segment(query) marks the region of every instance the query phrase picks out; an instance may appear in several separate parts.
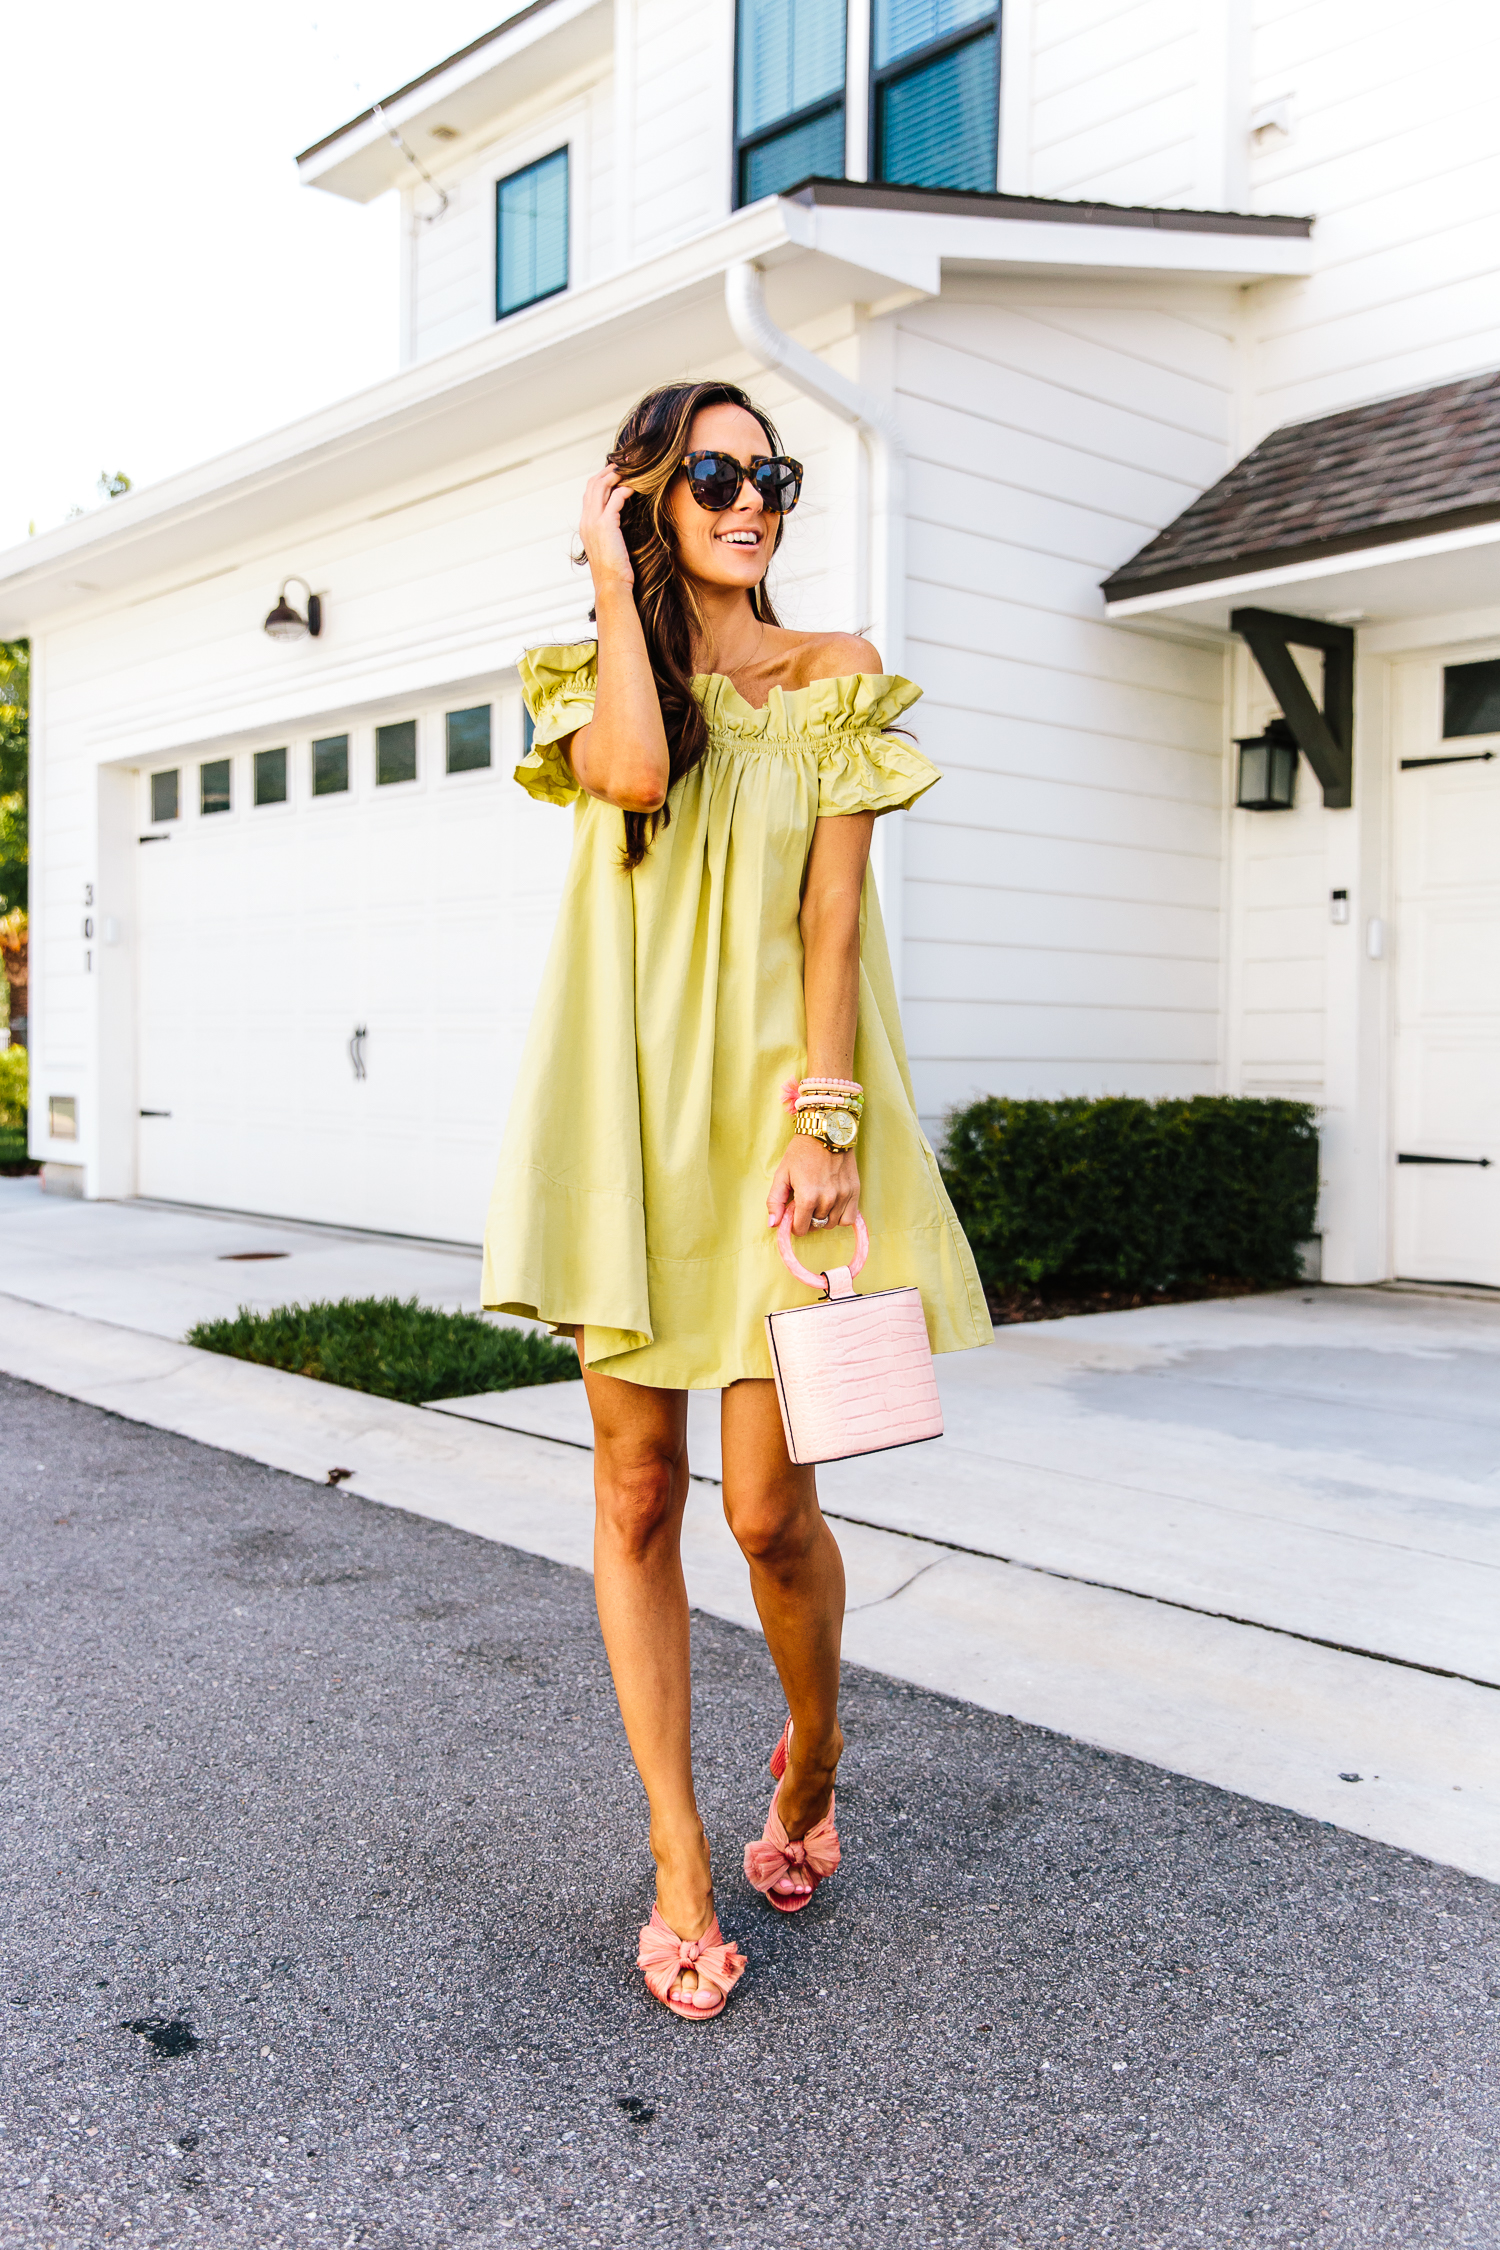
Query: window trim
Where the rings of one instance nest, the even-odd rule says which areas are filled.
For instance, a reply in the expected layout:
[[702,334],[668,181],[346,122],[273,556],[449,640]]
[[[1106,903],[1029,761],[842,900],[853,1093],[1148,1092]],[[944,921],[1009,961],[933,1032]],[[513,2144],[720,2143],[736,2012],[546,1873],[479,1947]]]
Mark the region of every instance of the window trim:
[[[491,201],[492,248],[491,308],[493,323],[497,325],[568,290],[573,285],[574,251],[574,139],[571,133],[561,143],[503,173],[494,174]],[[564,280],[559,284],[502,311],[501,307],[501,239],[500,200],[503,187],[554,160],[559,155],[564,158],[565,204],[564,225]]]
[[742,134],[740,126],[740,26],[745,0],[737,0],[734,13],[731,82],[732,131],[731,136],[731,210],[748,208],[751,199],[742,194],[746,158],[764,145],[837,110],[844,123],[839,178],[847,177],[847,153],[849,102],[849,13],[851,0],[843,0],[843,76],[840,88],[752,132]]
[[880,123],[880,95],[887,88],[987,35],[994,39],[996,59],[995,178],[988,183],[992,192],[998,185],[1000,154],[1000,113],[1004,80],[1002,30],[1005,11],[1002,0],[996,0],[987,16],[977,18],[880,67],[875,64],[872,32],[869,68],[867,140],[867,175],[872,184],[918,186],[924,183],[890,180],[883,174]]

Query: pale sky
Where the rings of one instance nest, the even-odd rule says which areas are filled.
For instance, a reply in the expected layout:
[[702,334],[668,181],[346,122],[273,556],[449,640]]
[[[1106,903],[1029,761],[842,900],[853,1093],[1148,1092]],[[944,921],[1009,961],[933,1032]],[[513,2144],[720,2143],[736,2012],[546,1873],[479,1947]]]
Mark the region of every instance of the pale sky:
[[7,10],[5,68],[8,194],[6,340],[0,356],[0,550],[60,523],[72,507],[97,507],[100,470],[124,470],[140,486],[378,380],[397,366],[397,197],[361,206],[297,183],[295,153],[510,14],[519,0],[311,0],[263,0],[233,8],[214,0],[80,0],[78,5]]

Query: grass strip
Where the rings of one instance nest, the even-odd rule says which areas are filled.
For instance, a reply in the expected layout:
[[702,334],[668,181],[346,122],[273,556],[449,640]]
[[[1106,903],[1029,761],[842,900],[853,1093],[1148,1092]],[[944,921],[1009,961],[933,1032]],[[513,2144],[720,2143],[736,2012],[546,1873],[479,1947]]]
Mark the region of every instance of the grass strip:
[[438,1399],[579,1379],[581,1371],[574,1348],[537,1333],[495,1325],[472,1313],[440,1311],[410,1299],[386,1297],[295,1304],[259,1313],[241,1305],[235,1317],[197,1323],[185,1339],[197,1347],[417,1406]]

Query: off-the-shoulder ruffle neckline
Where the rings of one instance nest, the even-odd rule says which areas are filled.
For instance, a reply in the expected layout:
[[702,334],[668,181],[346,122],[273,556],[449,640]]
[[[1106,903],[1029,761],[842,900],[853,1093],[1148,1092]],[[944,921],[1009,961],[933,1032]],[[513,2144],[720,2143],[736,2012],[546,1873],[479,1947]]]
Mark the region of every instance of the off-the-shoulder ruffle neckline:
[[691,685],[712,732],[765,740],[828,731],[883,732],[920,698],[921,688],[897,674],[855,673],[833,676],[789,688],[773,686],[764,705],[753,706],[725,673],[696,674]]
[[883,687],[898,683],[900,676],[883,673],[857,673],[827,676],[789,689],[775,683],[769,690],[766,703],[759,706],[752,705],[736,686],[729,675],[712,672],[693,675],[692,685],[695,690],[701,685],[720,683],[729,697],[750,715],[759,717],[771,708],[772,699],[779,696],[785,701],[793,697],[812,693],[819,688],[851,686],[857,691],[861,682]]

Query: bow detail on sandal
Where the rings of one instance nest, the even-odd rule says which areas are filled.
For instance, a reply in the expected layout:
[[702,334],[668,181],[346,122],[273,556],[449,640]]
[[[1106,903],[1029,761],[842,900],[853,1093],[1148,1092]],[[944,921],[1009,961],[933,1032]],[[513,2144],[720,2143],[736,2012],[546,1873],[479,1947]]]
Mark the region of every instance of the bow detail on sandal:
[[[797,1912],[808,1904],[817,1886],[836,1871],[841,1862],[841,1846],[835,1822],[835,1799],[831,1796],[828,1813],[801,1838],[790,1839],[778,1811],[781,1781],[784,1776],[791,1724],[789,1719],[769,1764],[779,1783],[771,1802],[762,1839],[745,1845],[744,1870],[747,1881],[781,1912]],[[803,1870],[810,1879],[807,1889],[778,1892],[777,1888],[795,1868]]]
[[[716,1916],[699,1939],[681,1940],[653,1905],[650,1921],[641,1929],[637,1963],[653,1996],[686,2020],[706,2020],[721,2011],[747,1965],[746,1957],[723,1936]],[[685,1969],[692,1969],[700,1979],[697,1996],[681,2000],[670,1998],[671,1989]],[[708,1999],[703,1980],[719,1988],[710,2005],[694,2004],[698,1997]]]

